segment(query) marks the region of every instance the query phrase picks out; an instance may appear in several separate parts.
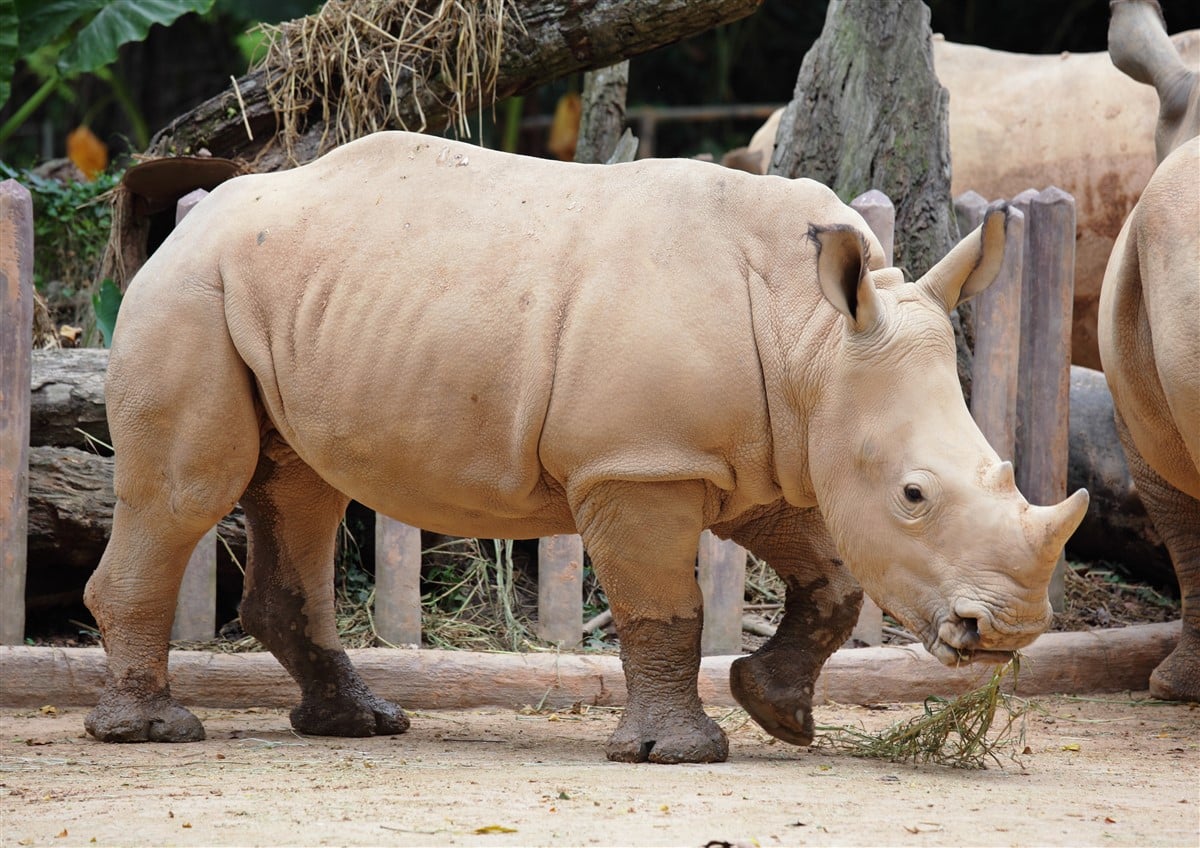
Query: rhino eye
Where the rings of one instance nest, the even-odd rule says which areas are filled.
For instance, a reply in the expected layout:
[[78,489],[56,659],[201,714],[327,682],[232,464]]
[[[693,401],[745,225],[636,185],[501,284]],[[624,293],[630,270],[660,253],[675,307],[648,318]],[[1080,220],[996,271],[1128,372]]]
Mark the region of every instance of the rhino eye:
[[920,487],[914,484],[909,484],[904,487],[904,495],[907,501],[914,504],[919,503],[924,500],[924,496]]

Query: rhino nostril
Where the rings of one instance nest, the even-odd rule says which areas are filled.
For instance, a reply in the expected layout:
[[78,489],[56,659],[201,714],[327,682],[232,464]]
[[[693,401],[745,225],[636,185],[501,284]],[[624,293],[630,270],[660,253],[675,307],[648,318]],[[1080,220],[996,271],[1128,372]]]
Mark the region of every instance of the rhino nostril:
[[973,617],[960,618],[960,622],[963,632],[963,647],[972,647],[977,646],[980,642],[980,636],[978,624],[978,619]]

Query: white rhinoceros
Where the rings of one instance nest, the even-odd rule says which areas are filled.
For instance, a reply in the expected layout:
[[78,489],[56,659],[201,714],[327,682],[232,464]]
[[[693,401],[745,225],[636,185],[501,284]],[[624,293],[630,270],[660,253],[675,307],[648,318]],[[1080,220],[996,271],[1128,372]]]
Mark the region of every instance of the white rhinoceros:
[[581,532],[614,611],[628,687],[628,705],[606,751],[613,760],[716,761],[727,756],[726,736],[702,711],[696,688],[702,610],[693,566],[702,529],[736,540],[772,563],[788,583],[787,620],[774,640],[735,669],[734,688],[764,727],[790,742],[810,741],[812,684],[821,665],[853,627],[862,587],[910,627],[942,662],[997,660],[1032,641],[1051,620],[1046,588],[1059,551],[1087,508],[1085,491],[1055,506],[1030,506],[970,418],[957,383],[948,308],[990,284],[1001,262],[1007,213],[1001,206],[917,284],[882,266],[882,250],[859,216],[816,182],[753,176],[685,159],[590,167],[523,158],[415,134],[383,133],[353,142],[296,171],[235,178],[203,200],[139,272],[126,294],[115,335],[106,387],[118,499],[111,541],[85,593],[108,650],[110,682],[85,726],[103,740],[191,740],[204,736],[200,722],[169,695],[166,642],[181,576],[193,544],[240,499],[251,539],[241,619],[298,681],[303,697],[291,720],[303,733],[341,735],[403,732],[409,722],[400,708],[373,695],[352,668],[334,630],[332,578],[335,531],[349,498],[416,526],[458,535],[517,538]]
[[1157,3],[1114,2],[1109,47],[1114,63],[1135,78],[1155,86],[1162,103],[1154,137],[1162,160],[1118,237],[1104,279],[1099,312],[1100,351],[1116,414],[1117,427],[1139,495],[1171,555],[1181,591],[1183,623],[1180,642],[1150,676],[1150,693],[1164,699],[1200,701],[1200,135],[1200,71],[1177,63],[1163,31]]
[[[1021,54],[950,42],[935,35],[933,53],[936,74],[950,94],[948,117],[954,196],[972,189],[988,198],[1011,197],[1026,189],[1057,185],[1076,199],[1076,247],[1071,360],[1077,365],[1100,368],[1096,326],[1100,286],[1114,240],[1156,165],[1154,140],[1143,132],[1154,120],[1159,108],[1154,90],[1137,84],[1118,70],[1105,52],[1046,55]],[[722,163],[757,173],[767,173],[782,109],[759,128],[747,148],[729,152]],[[1195,67],[1200,58],[1200,30],[1190,30],[1167,39],[1157,54],[1179,66]]]

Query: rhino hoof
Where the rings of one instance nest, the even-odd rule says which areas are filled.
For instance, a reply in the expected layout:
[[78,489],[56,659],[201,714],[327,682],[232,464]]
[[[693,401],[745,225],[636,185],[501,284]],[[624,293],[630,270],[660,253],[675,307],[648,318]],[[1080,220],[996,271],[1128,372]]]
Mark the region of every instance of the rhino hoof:
[[383,699],[372,696],[361,702],[354,700],[319,701],[306,699],[290,713],[291,724],[296,731],[309,735],[349,737],[366,737],[378,735],[394,735],[404,733],[410,727],[410,720],[400,707]]
[[659,725],[661,732],[653,732],[650,728],[626,721],[628,712],[606,745],[606,756],[610,761],[635,763],[646,762],[662,764],[724,762],[728,755],[728,741],[724,731],[706,715],[700,714],[703,720],[691,727],[686,724],[675,724],[668,730]]
[[205,730],[197,717],[169,696],[162,695],[146,699],[123,698],[119,696],[107,696],[85,717],[85,729],[95,738],[104,742],[192,742],[205,740]]
[[1150,675],[1149,690],[1153,697],[1164,700],[1186,702],[1200,702],[1200,657],[1194,652],[1180,650],[1184,647],[1182,642]]
[[742,707],[764,730],[782,741],[799,746],[809,746],[814,739],[814,728],[811,708],[812,686],[785,687],[771,677],[762,663],[753,656],[736,659],[731,666],[730,681],[731,692]]

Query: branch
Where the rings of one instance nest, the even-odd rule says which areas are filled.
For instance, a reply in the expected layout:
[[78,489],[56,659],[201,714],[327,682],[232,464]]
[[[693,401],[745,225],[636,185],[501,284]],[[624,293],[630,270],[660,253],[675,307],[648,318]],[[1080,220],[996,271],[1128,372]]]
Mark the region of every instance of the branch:
[[[531,0],[520,5],[521,27],[506,28],[493,100],[500,101],[571,73],[606,67],[746,16],[756,10],[763,0],[627,0],[611,3],[594,0]],[[189,154],[204,148],[216,157],[255,159],[255,170],[268,171],[287,167],[286,155],[276,141],[276,117],[269,100],[266,85],[268,72],[279,73],[282,68],[256,71],[236,81],[242,97],[240,104],[233,87],[181,116],[154,136],[146,153],[155,156]],[[444,82],[435,79],[413,91],[410,80],[401,80],[394,95],[402,125],[437,133],[447,125],[447,93]],[[319,155],[326,124],[320,119],[322,103],[316,102],[309,111],[307,124],[292,150],[298,162],[309,161]],[[480,104],[469,101],[466,108],[474,108]],[[248,138],[247,123],[254,137]]]

